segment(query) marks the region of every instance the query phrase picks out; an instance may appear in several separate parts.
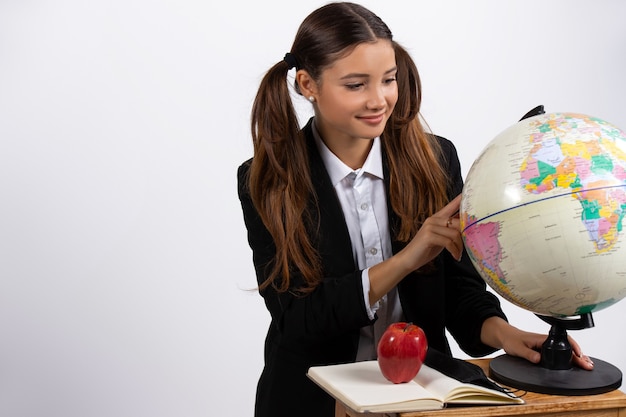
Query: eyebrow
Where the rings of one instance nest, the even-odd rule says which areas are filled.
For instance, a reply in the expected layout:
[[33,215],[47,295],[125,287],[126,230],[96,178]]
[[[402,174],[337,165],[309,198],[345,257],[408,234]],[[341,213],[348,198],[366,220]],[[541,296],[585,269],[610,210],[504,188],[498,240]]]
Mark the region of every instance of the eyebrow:
[[[350,73],[340,78],[340,80],[348,79],[353,78],[367,78],[371,75],[368,74],[356,73]],[[397,71],[397,66],[388,70],[383,74],[386,75],[391,73]]]

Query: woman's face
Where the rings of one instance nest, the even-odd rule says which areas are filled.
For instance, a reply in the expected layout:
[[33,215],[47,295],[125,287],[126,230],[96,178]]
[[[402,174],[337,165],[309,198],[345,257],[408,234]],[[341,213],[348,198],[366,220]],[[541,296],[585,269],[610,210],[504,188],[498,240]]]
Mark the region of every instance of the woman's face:
[[371,139],[381,134],[397,102],[398,94],[396,79],[397,70],[394,49],[388,40],[380,40],[375,43],[361,43],[349,54],[334,62],[334,64],[323,71],[314,94],[315,100],[316,125],[325,141],[330,142],[359,139]]

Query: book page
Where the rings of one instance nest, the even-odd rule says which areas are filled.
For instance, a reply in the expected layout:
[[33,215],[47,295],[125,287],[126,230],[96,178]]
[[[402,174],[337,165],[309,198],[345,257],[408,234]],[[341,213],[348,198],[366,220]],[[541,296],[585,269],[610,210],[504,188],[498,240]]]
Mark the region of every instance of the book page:
[[383,375],[376,360],[368,361],[335,365],[310,367],[307,375],[331,395],[356,412],[404,412],[440,409],[447,403],[464,404],[523,404],[524,400],[497,391],[471,384],[465,384],[423,364],[414,380],[405,383],[395,384],[387,380]]
[[501,402],[508,403],[523,403],[524,401],[520,398],[508,395],[505,393],[476,385],[463,383],[455,379],[451,378],[436,370],[423,365],[415,379],[415,380],[427,390],[440,398],[444,398],[446,402],[473,404],[492,402],[495,403]]
[[[425,409],[438,409],[443,407],[442,397],[437,397],[414,381],[400,384],[395,384],[387,380],[381,373],[378,362],[374,360],[340,365],[313,367],[308,372],[309,377],[335,397],[357,412],[378,411],[398,412]],[[415,400],[424,400],[423,404],[416,403]]]

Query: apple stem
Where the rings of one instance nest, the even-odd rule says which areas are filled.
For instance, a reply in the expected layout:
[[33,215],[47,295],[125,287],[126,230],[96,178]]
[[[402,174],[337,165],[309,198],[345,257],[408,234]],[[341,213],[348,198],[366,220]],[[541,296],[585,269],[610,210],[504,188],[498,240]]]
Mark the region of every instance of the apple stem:
[[409,328],[409,327],[413,325],[413,323],[412,322],[408,322],[408,324],[407,322],[403,330],[405,333]]

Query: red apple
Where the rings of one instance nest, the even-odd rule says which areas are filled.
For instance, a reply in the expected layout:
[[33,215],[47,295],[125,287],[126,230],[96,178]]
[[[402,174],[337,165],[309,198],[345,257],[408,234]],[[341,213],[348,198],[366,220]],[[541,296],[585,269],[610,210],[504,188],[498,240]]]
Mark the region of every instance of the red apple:
[[379,366],[383,375],[390,381],[394,383],[404,383],[413,379],[419,371],[425,358],[428,346],[426,336],[423,330],[418,326],[411,323],[402,322],[398,322],[390,325],[383,334],[377,346],[378,360]]

